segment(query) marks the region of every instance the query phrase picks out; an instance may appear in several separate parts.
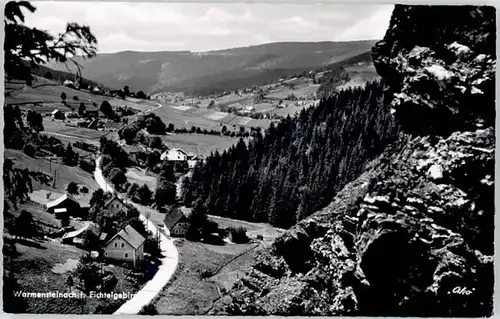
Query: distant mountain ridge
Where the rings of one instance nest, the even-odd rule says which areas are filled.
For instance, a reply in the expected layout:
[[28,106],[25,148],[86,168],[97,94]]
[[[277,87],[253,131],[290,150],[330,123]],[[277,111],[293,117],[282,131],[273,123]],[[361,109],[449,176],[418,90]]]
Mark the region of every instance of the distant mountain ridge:
[[[168,90],[194,92],[212,90],[212,84],[222,83],[234,86],[229,89],[235,89],[241,86],[266,84],[271,78],[305,70],[319,68],[356,56],[369,51],[376,41],[371,39],[366,41],[336,42],[282,42],[204,52],[176,51],[147,52],[129,51],[99,54],[91,59],[78,61],[83,67],[83,76],[89,79],[110,87],[120,88],[127,84],[133,90],[143,90],[150,93]],[[65,70],[66,66],[49,63],[48,67],[58,70]],[[219,85],[214,86],[219,90]]]

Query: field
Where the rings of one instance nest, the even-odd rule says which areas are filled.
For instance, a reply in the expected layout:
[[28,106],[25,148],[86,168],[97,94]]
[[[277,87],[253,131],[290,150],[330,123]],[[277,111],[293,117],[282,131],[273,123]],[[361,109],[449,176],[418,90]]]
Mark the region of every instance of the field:
[[85,142],[96,145],[99,145],[99,139],[103,136],[107,135],[110,131],[101,131],[68,125],[64,122],[59,120],[55,120],[45,117],[43,123],[45,131],[41,132],[43,134],[51,135],[65,142],[69,142],[73,143],[78,141]]
[[109,103],[114,107],[123,107],[127,106],[131,108],[136,109],[140,111],[145,111],[157,106],[159,104],[153,101],[142,100],[131,98],[126,98],[125,100],[116,98],[113,99],[109,100]]
[[[60,109],[64,111],[72,111],[61,103],[61,93],[65,93],[67,97],[66,100],[70,107],[76,110],[82,101],[87,106],[94,102],[99,106],[103,101],[111,99],[109,97],[91,94],[90,92],[81,90],[75,90],[52,81],[37,76],[31,87],[26,86],[23,82],[18,81],[6,82],[5,87],[6,96],[5,101],[6,104],[20,104],[20,109],[34,109],[41,113],[53,111],[55,109]],[[43,105],[34,107],[31,104],[39,101]],[[75,95],[78,100],[74,100]]]
[[132,167],[134,168],[128,168],[126,174],[127,179],[131,183],[136,183],[140,185],[146,184],[150,190],[154,191],[156,188],[156,176],[151,176],[146,174],[144,169],[140,168]]
[[199,134],[176,134],[172,135],[161,136],[162,141],[170,148],[180,148],[186,151],[205,157],[209,155],[217,150],[221,152],[233,145],[238,141],[238,138],[233,137]]
[[152,303],[160,315],[200,315],[207,314],[224,291],[229,289],[239,278],[243,277],[260,250],[268,246],[280,232],[265,224],[256,224],[221,218],[210,217],[215,220],[223,227],[242,225],[247,228],[249,236],[260,234],[264,235],[265,241],[251,241],[246,244],[238,244],[228,243],[224,245],[215,245],[191,242],[181,238],[175,242],[179,252],[179,265],[173,279]]
[[56,180],[55,187],[50,187],[46,185],[38,185],[37,183],[33,183],[34,190],[38,190],[43,189],[57,191],[64,193],[69,182],[74,182],[80,185],[85,185],[89,190],[89,194],[90,194],[99,187],[94,180],[93,175],[84,171],[78,167],[70,167],[62,164],[50,162],[47,160],[39,158],[33,158],[28,156],[22,152],[15,150],[5,149],[4,154],[5,158],[9,158],[13,160],[14,166],[20,168],[27,168],[32,171],[39,171],[44,172],[53,177],[56,176]]
[[[27,292],[69,292],[69,287],[65,284],[70,270],[74,269],[78,260],[86,252],[78,248],[49,240],[45,241],[24,240],[15,242],[17,254],[5,260],[5,267],[10,270],[17,279],[21,289]],[[112,300],[106,299],[82,299],[70,298],[66,299],[36,298],[25,298],[28,313],[47,313],[70,314],[93,313],[97,306],[107,306]],[[133,292],[139,290],[139,285],[136,280],[131,277],[127,277],[128,269],[115,265],[103,267],[112,270],[119,282],[113,290],[117,292]],[[13,243],[12,239],[4,237],[6,243]]]
[[176,128],[180,128],[184,127],[188,129],[194,126],[209,130],[220,130],[222,125],[239,127],[242,126],[247,128],[252,127],[258,127],[267,128],[271,122],[267,120],[261,120],[238,116],[228,113],[221,112],[216,110],[209,110],[205,108],[199,108],[188,106],[175,105],[162,103],[164,106],[153,111],[156,114],[167,124],[172,123]]
[[286,100],[288,96],[293,95],[298,98],[309,98],[315,96],[317,91],[320,86],[319,84],[312,84],[309,83],[305,84],[296,85],[294,89],[285,86],[281,86],[277,88],[271,89],[269,93],[267,93],[265,97],[271,99],[279,99]]
[[375,69],[373,63],[368,63],[364,62],[357,65],[346,67],[346,71],[349,73],[350,79],[348,82],[337,87],[337,90],[341,90],[346,88],[363,86],[368,81],[372,81],[379,80],[380,78]]

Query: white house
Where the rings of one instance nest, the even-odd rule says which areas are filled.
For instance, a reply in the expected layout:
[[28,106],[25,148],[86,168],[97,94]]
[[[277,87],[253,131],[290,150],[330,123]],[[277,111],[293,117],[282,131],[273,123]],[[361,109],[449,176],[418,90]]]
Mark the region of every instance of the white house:
[[182,149],[174,148],[166,151],[162,154],[161,154],[160,158],[163,162],[163,160],[174,161],[184,161],[188,160],[188,156],[187,152],[183,151]]
[[129,225],[113,236],[105,245],[104,250],[104,257],[109,259],[129,262],[133,263],[134,267],[144,258],[144,246],[145,238],[132,227]]

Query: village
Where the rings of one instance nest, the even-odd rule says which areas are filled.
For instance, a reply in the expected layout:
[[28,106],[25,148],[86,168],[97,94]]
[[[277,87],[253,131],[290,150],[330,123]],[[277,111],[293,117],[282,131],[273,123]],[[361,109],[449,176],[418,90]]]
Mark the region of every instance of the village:
[[[241,222],[212,217],[201,207],[183,207],[183,181],[191,176],[196,166],[202,163],[207,153],[200,151],[201,144],[183,144],[170,139],[192,135],[197,138],[204,134],[213,140],[223,138],[250,138],[260,130],[253,128],[249,132],[239,127],[221,126],[218,132],[192,128],[188,131],[165,124],[154,111],[170,107],[160,100],[140,99],[129,96],[100,96],[95,89],[83,89],[66,80],[62,85],[52,88],[51,96],[59,96],[60,101],[15,105],[8,105],[20,133],[26,136],[22,144],[9,144],[6,153],[6,160],[14,171],[25,172],[34,179],[15,214],[6,216],[6,245],[12,249],[14,256],[29,247],[22,256],[38,256],[42,248],[47,256],[34,260],[47,260],[52,266],[40,269],[25,270],[33,283],[51,276],[51,286],[63,291],[80,292],[87,296],[92,292],[126,291],[132,299],[111,301],[87,298],[79,303],[69,300],[64,303],[70,313],[110,313],[127,314],[147,312],[156,304],[163,303],[161,294],[178,269],[181,256],[201,249],[209,251],[219,246],[234,245],[229,254],[237,256],[271,241],[279,232],[266,225],[246,224],[243,228]],[[47,310],[60,307],[50,303],[28,302],[28,309],[41,308]],[[178,281],[195,280],[191,274],[180,272]],[[200,267],[198,275],[204,278],[212,271]],[[87,101],[77,96],[83,93],[88,95]],[[183,269],[189,269],[189,262],[184,261]],[[46,79],[36,78],[37,82],[44,83]],[[179,289],[176,282],[170,289]],[[226,263],[220,255],[221,266]],[[22,279],[18,279],[21,284],[28,285]],[[194,261],[199,262],[200,257],[194,257]]]

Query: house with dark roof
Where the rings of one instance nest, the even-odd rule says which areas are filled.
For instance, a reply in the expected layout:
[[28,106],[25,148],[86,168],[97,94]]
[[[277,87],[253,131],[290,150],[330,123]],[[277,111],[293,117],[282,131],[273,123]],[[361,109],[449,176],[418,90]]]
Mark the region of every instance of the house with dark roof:
[[128,225],[107,241],[104,247],[104,257],[109,259],[133,263],[134,267],[138,265],[144,258],[144,246],[145,238],[131,226]]
[[75,198],[68,194],[65,194],[52,201],[45,204],[45,207],[48,213],[57,213],[58,215],[63,214],[68,214],[72,216],[76,216],[80,214],[81,207],[79,203]]
[[109,200],[107,201],[103,207],[103,209],[105,209],[116,215],[119,213],[127,213],[127,207],[118,197],[114,196]]
[[171,236],[185,236],[189,225],[188,216],[189,218],[189,209],[184,207],[180,208],[175,208],[166,214],[164,221],[165,226],[169,231]]

